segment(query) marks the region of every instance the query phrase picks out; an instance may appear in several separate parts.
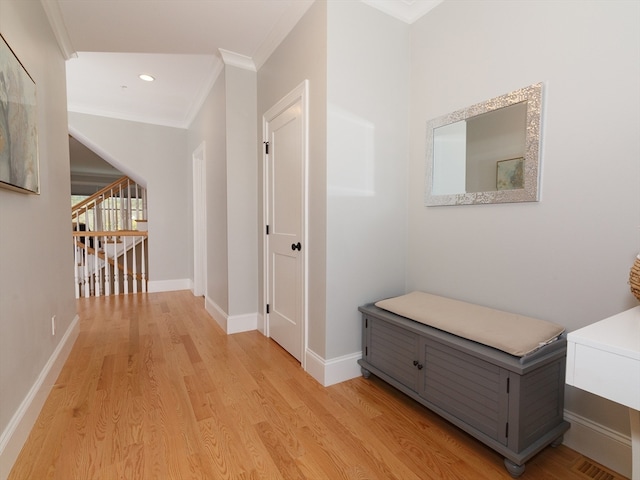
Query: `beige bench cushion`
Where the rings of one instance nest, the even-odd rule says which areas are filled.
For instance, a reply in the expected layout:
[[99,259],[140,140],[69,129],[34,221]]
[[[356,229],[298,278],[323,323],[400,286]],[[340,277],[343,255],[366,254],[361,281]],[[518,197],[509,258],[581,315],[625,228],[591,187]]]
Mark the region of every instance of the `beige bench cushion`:
[[404,295],[379,301],[375,305],[396,314],[482,344],[487,345],[519,357],[525,356],[559,337],[566,329],[553,323],[520,315],[497,310],[423,292],[414,292]]

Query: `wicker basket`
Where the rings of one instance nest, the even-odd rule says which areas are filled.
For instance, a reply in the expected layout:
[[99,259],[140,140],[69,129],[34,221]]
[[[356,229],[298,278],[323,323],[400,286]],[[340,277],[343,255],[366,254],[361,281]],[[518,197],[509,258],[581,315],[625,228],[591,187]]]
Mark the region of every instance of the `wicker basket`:
[[629,282],[631,291],[638,300],[640,300],[640,255],[638,255],[631,269],[630,273]]

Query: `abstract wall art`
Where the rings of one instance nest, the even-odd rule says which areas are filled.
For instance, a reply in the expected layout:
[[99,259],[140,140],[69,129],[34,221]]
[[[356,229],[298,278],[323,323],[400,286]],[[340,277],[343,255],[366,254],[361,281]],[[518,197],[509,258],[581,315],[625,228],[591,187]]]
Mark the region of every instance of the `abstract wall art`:
[[0,34],[0,186],[25,193],[40,193],[38,146],[37,132],[36,84]]

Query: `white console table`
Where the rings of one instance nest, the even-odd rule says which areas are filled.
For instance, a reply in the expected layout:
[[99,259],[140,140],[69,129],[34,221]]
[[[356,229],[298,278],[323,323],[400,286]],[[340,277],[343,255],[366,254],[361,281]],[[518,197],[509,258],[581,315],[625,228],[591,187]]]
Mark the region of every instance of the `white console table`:
[[640,480],[640,306],[639,306],[569,333],[567,337],[567,360],[566,383],[629,407],[632,443],[632,480]]

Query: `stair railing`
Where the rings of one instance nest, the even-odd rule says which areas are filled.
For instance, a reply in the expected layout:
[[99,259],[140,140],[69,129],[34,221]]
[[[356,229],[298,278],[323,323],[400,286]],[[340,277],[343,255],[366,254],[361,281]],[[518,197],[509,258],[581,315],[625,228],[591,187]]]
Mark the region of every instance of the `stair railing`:
[[146,231],[121,231],[116,233],[108,231],[96,232],[73,231],[75,268],[74,272],[76,298],[94,296],[147,292],[148,271],[147,254],[148,248]]
[[148,268],[147,252],[146,189],[127,177],[122,177],[90,197],[75,205],[72,209],[75,290],[76,298],[94,296],[147,292]]
[[77,226],[84,223],[90,230],[99,231],[138,230],[146,230],[147,204],[146,189],[124,175],[119,179],[72,207],[72,222]]

